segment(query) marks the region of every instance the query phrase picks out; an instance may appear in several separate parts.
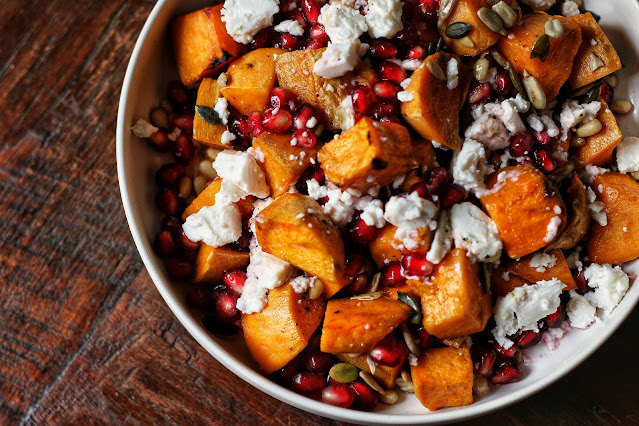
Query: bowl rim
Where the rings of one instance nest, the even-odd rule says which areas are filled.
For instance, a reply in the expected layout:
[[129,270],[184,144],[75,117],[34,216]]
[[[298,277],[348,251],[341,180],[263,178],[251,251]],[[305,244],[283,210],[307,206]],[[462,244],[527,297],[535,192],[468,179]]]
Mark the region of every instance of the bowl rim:
[[287,389],[271,381],[237,359],[212,339],[177,300],[154,266],[139,224],[135,217],[127,185],[127,174],[125,168],[124,146],[127,134],[130,130],[130,125],[124,121],[130,108],[129,97],[131,82],[136,71],[140,54],[148,42],[148,35],[161,11],[170,0],[158,0],[144,24],[129,60],[119,99],[116,134],[116,157],[119,188],[127,221],[138,252],[153,282],[166,304],[192,337],[211,355],[234,374],[246,382],[271,396],[296,408],[329,418],[360,424],[427,424],[456,422],[482,416],[507,407],[529,397],[552,384],[572,371],[606,342],[611,335],[615,332],[636,306],[639,298],[617,307],[614,316],[606,319],[607,327],[601,334],[601,338],[594,340],[578,355],[545,377],[517,391],[479,405],[472,405],[419,414],[386,414],[382,412],[365,412],[336,407],[308,398]]

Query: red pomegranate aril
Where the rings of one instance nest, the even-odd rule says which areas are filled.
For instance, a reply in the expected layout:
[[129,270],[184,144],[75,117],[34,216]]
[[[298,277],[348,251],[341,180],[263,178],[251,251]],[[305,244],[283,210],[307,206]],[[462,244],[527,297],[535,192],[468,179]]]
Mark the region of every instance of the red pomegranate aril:
[[418,40],[419,36],[415,28],[408,26],[404,23],[404,28],[397,33],[393,40],[402,46],[407,47],[414,45]]
[[305,47],[306,50],[314,50],[323,48],[327,46],[328,44],[327,42],[323,42],[318,40],[309,39]]
[[351,94],[352,98],[353,108],[355,113],[363,115],[367,114],[371,107],[373,102],[372,90],[368,87],[363,86],[353,89]]
[[165,259],[165,265],[167,272],[171,278],[178,280],[185,280],[191,277],[193,273],[193,266],[191,262],[181,260],[173,258],[168,258],[170,259]]
[[[305,103],[298,109],[296,114],[293,120],[294,127],[297,129],[307,129],[316,127],[318,123],[317,116],[315,109],[310,105]],[[312,118],[316,120],[309,122]]]
[[173,155],[176,160],[183,162],[187,162],[191,160],[195,154],[195,148],[192,141],[187,135],[181,134],[176,140],[172,150]]
[[363,274],[358,274],[349,285],[345,287],[345,293],[352,295],[356,295],[365,293],[369,283],[368,277]]
[[335,384],[327,387],[322,390],[322,402],[335,406],[343,408],[349,408],[353,403],[355,396],[355,391],[347,385],[343,385]]
[[437,15],[439,10],[439,0],[419,0],[418,3],[418,9],[417,7],[418,12],[427,17],[431,18]]
[[210,332],[218,336],[225,337],[229,337],[237,334],[240,329],[237,325],[231,322],[222,320],[215,315],[206,315],[202,321],[202,325]]
[[299,129],[294,132],[295,145],[307,149],[312,149],[317,143],[317,138],[315,134],[312,130]]
[[534,142],[531,134],[527,132],[522,132],[514,135],[510,143],[509,149],[511,156],[516,158],[525,156],[530,154],[533,148]]
[[301,9],[304,17],[306,21],[310,24],[316,23],[320,14],[320,7],[316,0],[301,0]]
[[183,228],[179,234],[178,241],[181,248],[186,251],[198,251],[200,247],[200,242],[193,241],[188,238],[185,234]]
[[420,349],[424,350],[430,348],[433,344],[435,341],[435,337],[429,334],[423,326],[420,326],[418,330],[417,329],[417,334],[419,338],[419,345]]
[[373,104],[368,114],[372,118],[379,121],[384,117],[389,117],[395,115],[397,112],[397,108],[394,104],[378,102]]
[[291,10],[288,14],[289,18],[293,20],[297,21],[305,31],[307,27],[308,29],[308,24],[305,19],[303,14],[299,8],[298,8]]
[[307,350],[315,350],[319,351],[321,342],[321,329],[318,329],[311,337],[307,345]]
[[492,100],[493,94],[493,89],[489,83],[478,83],[471,88],[468,97],[468,103],[473,104],[484,103]]
[[545,130],[540,132],[535,130],[532,131],[534,137],[537,141],[538,142],[543,145],[548,145],[552,140],[552,139]]
[[429,178],[429,183],[431,190],[431,194],[440,194],[447,190],[449,181],[448,176],[447,170],[441,167],[438,167],[433,169],[430,173]]
[[234,133],[239,136],[247,138],[251,136],[251,130],[250,126],[246,117],[239,117],[232,121],[231,127]]
[[223,290],[217,293],[216,298],[215,304],[217,315],[222,319],[231,321],[239,317],[239,312],[237,308],[237,303],[238,295],[234,291],[228,290]]
[[169,257],[176,253],[177,249],[177,246],[173,236],[173,232],[166,230],[160,230],[156,235],[154,242],[154,248],[156,253],[161,257]]
[[454,184],[449,186],[448,190],[443,197],[442,202],[442,207],[446,209],[450,208],[454,205],[463,202],[467,197],[467,191],[463,188],[458,185]]
[[177,104],[182,105],[186,105],[189,101],[188,92],[185,86],[179,81],[172,81],[168,83],[167,94],[167,98],[171,101]]
[[515,90],[514,86],[510,77],[506,72],[501,71],[496,74],[495,81],[495,88],[499,96],[505,97],[509,97],[515,95]]
[[333,364],[333,356],[330,354],[318,351],[316,352],[308,353],[304,358],[302,364],[305,369],[310,372],[319,374],[323,375],[327,375],[329,371]]
[[287,386],[291,383],[295,375],[299,373],[298,358],[294,358],[293,360],[276,372],[275,371],[274,377],[277,382],[282,385]]
[[318,395],[326,385],[326,381],[322,375],[316,373],[306,372],[302,372],[295,375],[290,385],[292,390],[298,393],[308,396]]
[[273,108],[278,108],[283,109],[289,112],[293,112],[296,107],[296,97],[294,93],[288,90],[281,87],[276,87],[272,89],[270,96],[270,103]]
[[419,45],[415,45],[408,50],[406,54],[406,58],[409,59],[416,59],[421,60],[425,58],[427,53],[425,49],[421,46]]
[[161,212],[168,215],[175,215],[178,213],[179,205],[179,200],[177,192],[172,188],[165,188],[158,191],[155,199],[156,205]]
[[242,270],[236,269],[231,270],[227,270],[223,276],[222,281],[226,287],[233,291],[237,294],[242,294],[242,292],[247,276],[246,272]]
[[373,349],[369,351],[368,355],[372,361],[379,364],[391,367],[395,367],[401,362],[403,357],[405,353],[402,349],[387,342],[383,341],[377,343]]
[[479,343],[475,343],[470,348],[474,371],[475,373],[485,377],[490,377],[493,373],[497,358],[497,354],[493,348],[485,344]]
[[384,116],[379,119],[380,122],[385,123],[401,124],[402,123],[400,119],[396,116]]
[[514,358],[517,354],[518,350],[516,346],[514,346],[514,345],[507,349],[495,342],[494,342],[492,346],[495,351],[499,354],[505,357],[512,358]]
[[309,30],[309,34],[312,39],[319,42],[324,43],[329,43],[330,39],[326,32],[324,25],[318,23],[314,23]]
[[319,165],[313,165],[308,168],[305,175],[305,183],[307,179],[308,180],[315,180],[319,185],[323,185],[325,181],[325,174],[323,170]]
[[181,113],[183,114],[178,114],[173,117],[172,122],[174,126],[180,128],[184,132],[188,133],[192,132],[193,128],[193,122],[194,116],[190,113]]
[[365,257],[361,253],[357,252],[352,252],[347,256],[345,263],[344,271],[346,275],[350,277],[354,277],[358,274],[361,273],[365,265]]
[[280,35],[279,44],[280,48],[284,49],[293,50],[297,50],[301,48],[303,39],[299,36],[295,36],[289,33],[283,33]]
[[573,272],[573,277],[577,285],[577,287],[576,291],[581,295],[583,295],[587,293],[590,289],[584,276],[583,272]]
[[434,265],[426,259],[426,255],[422,253],[416,252],[410,252],[403,256],[401,263],[404,274],[404,276],[417,277],[425,277],[431,274],[433,270]]
[[541,148],[535,152],[535,156],[538,164],[541,169],[547,173],[553,172],[556,168],[556,164],[549,151],[545,148]]
[[381,39],[377,39],[372,42],[370,46],[371,53],[374,57],[382,59],[389,59],[395,57],[397,54],[398,50],[395,44],[387,40]]
[[261,30],[255,35],[253,39],[249,44],[250,51],[251,50],[267,47],[271,44],[271,38],[273,35],[273,31],[272,27],[268,27]]
[[182,222],[178,217],[174,216],[165,216],[162,221],[161,228],[162,230],[166,230],[171,232],[175,235],[182,231]]
[[187,295],[187,303],[191,306],[201,309],[208,307],[211,302],[213,298],[213,295],[210,287],[201,285],[197,285],[189,288]]
[[170,144],[170,140],[169,140],[167,131],[163,129],[160,129],[154,133],[147,139],[151,146],[155,149],[159,151],[164,151],[168,150]]
[[166,164],[160,167],[156,173],[155,177],[156,183],[160,186],[169,186],[174,184],[184,175],[186,171],[185,166],[179,163],[169,163],[171,164]]
[[380,65],[378,69],[379,79],[391,81],[399,85],[403,81],[407,78],[407,74],[400,65],[394,62],[388,60],[384,60]]
[[426,199],[432,199],[432,195],[430,185],[424,181],[420,181],[411,186],[410,191],[409,189],[409,194],[411,194],[415,191],[417,193],[419,197]]
[[257,137],[264,132],[264,128],[262,124],[263,113],[255,111],[249,114],[247,118],[247,122],[248,122],[252,138],[253,137]]
[[377,236],[379,230],[373,225],[369,225],[361,218],[357,218],[353,223],[351,230],[351,234],[354,240],[358,243],[364,245],[369,243],[373,241]]
[[378,399],[377,394],[374,390],[362,381],[358,380],[349,385],[355,393],[355,397],[352,407],[362,411],[372,411],[376,407],[378,403]]
[[557,310],[553,313],[549,315],[545,318],[545,322],[547,326],[553,328],[560,327],[566,318],[566,311],[564,305],[560,304]]
[[614,90],[610,84],[605,81],[601,81],[601,93],[600,95],[607,104],[611,104],[613,102],[614,98]]
[[382,271],[382,282],[387,286],[391,287],[395,287],[403,284],[406,280],[402,274],[402,267],[400,262],[392,262],[385,267]]
[[292,125],[292,117],[290,113],[286,110],[281,108],[273,109],[275,108],[268,108],[264,114],[262,120],[262,124],[265,131],[275,134],[281,134],[287,131]]
[[401,88],[396,84],[390,81],[382,81],[374,85],[373,89],[375,97],[380,101],[385,102],[397,102],[397,95]]
[[504,359],[496,366],[494,375],[490,379],[492,383],[497,384],[504,384],[513,383],[522,380],[522,374],[520,369],[518,365],[514,360],[510,359]]

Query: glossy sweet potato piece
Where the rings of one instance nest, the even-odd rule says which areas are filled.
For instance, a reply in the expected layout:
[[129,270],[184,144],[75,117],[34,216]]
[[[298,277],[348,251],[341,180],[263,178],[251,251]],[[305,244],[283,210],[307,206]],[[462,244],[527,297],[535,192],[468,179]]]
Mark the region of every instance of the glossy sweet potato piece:
[[426,408],[432,411],[447,407],[457,407],[473,404],[473,394],[472,390],[474,381],[472,360],[467,346],[463,346],[458,349],[448,347],[427,349],[418,359],[417,365],[411,365],[411,375],[417,397]]
[[586,191],[584,186],[575,172],[572,178],[564,196],[568,213],[568,221],[566,226],[554,242],[547,248],[552,249],[557,249],[568,250],[574,248],[585,236],[590,228],[591,218],[588,208],[588,203],[586,197]]
[[256,152],[266,176],[267,182],[271,190],[271,196],[275,198],[288,191],[291,186],[295,184],[304,171],[311,164],[311,160],[316,157],[319,150],[318,146],[312,149],[305,149],[295,146],[291,146],[290,141],[293,135],[289,134],[276,135],[265,132],[253,140],[253,147]]
[[[456,56],[447,54],[436,54],[429,57],[424,61],[433,61],[440,66],[445,75],[446,65],[450,59],[456,58],[459,64],[459,83],[455,89],[448,89],[447,82],[439,79],[432,74],[426,65],[420,67],[412,74],[410,84],[404,89],[411,94],[413,99],[407,102],[402,102],[401,107],[402,114],[406,120],[421,137],[435,142],[447,148],[460,150],[462,144],[459,134],[459,113],[462,105],[466,98],[467,88],[470,81],[467,69]],[[438,60],[442,60],[441,64]]]
[[249,253],[234,250],[226,246],[218,247],[214,247],[202,244],[199,250],[195,263],[195,269],[193,281],[199,284],[213,284],[221,282],[224,272],[230,269],[243,269],[249,265]]
[[406,293],[414,297],[420,298],[408,282],[395,287],[383,287],[381,290],[384,296],[394,300],[398,300],[398,293],[401,292]]
[[392,123],[378,123],[367,117],[363,117],[357,124],[347,131],[342,133],[335,139],[324,145],[319,152],[318,158],[328,179],[335,184],[364,191],[374,186],[384,186],[390,183],[398,177],[419,166],[419,164],[412,150],[413,148],[408,131],[404,126]]
[[[192,202],[184,211],[181,218],[184,220],[189,216],[196,213],[204,207],[215,205],[215,197],[220,190],[222,181],[222,178],[217,178],[208,185]],[[251,216],[253,209],[253,204],[256,199],[253,195],[248,195],[248,196],[240,200],[236,203],[243,217]]]
[[601,226],[593,220],[593,226],[587,244],[588,254],[592,262],[616,264],[626,262],[639,257],[639,183],[627,175],[615,172],[611,172],[595,177],[592,187],[600,201],[604,204],[608,222],[606,226]]
[[[580,26],[582,35],[582,42],[574,61],[572,72],[568,81],[573,89],[581,88],[614,72],[619,70],[622,66],[621,61],[615,49],[591,13],[586,13],[569,18]],[[591,54],[593,54],[602,61],[604,65],[593,70],[591,66]]]
[[[374,261],[380,268],[391,262],[401,260],[403,255],[410,251],[402,247],[401,240],[395,238],[395,234],[398,228],[388,222],[379,232],[375,240],[369,243],[369,249]],[[419,233],[417,239],[419,242],[419,247],[413,251],[424,253],[428,252],[433,238],[433,231],[428,227],[424,227],[418,231]]]
[[275,63],[275,56],[287,51],[279,48],[261,48],[250,52],[235,60],[230,64],[227,73],[228,80],[227,85],[221,88],[222,95],[226,98],[228,102],[242,114],[248,114],[254,111],[261,111],[269,104],[271,91],[276,84]]
[[534,255],[529,255],[517,260],[510,261],[508,265],[508,269],[510,276],[517,275],[533,283],[543,280],[549,280],[556,278],[566,285],[563,291],[575,290],[577,286],[570,270],[563,252],[558,249],[545,252],[556,259],[554,265],[550,267],[531,266],[531,261]]
[[406,321],[411,310],[407,305],[399,301],[383,297],[373,300],[337,299],[328,301],[322,331],[320,348],[323,353],[362,353],[370,351],[375,345],[405,321]]
[[[221,149],[229,148],[221,142],[222,135],[227,129],[224,124],[210,124],[205,121],[196,113],[194,117],[193,128],[193,138],[198,141],[206,145]],[[196,105],[214,108],[221,95],[220,88],[216,80],[209,78],[204,78],[202,81],[198,90]]]
[[585,145],[576,151],[575,157],[579,165],[584,166],[590,164],[598,166],[604,166],[611,163],[614,149],[618,146],[622,139],[622,135],[614,115],[604,100],[600,98],[601,108],[598,114],[597,118],[603,125],[602,129],[599,133],[587,138]]
[[481,201],[485,209],[496,224],[508,256],[514,259],[519,258],[536,251],[550,244],[559,234],[566,224],[567,218],[566,209],[562,199],[543,173],[530,166],[516,166],[503,169],[488,178],[486,185],[488,192],[481,197]]
[[464,249],[458,248],[451,251],[436,267],[430,279],[430,284],[418,284],[409,279],[409,285],[414,287],[421,298],[421,302],[423,314],[423,325],[428,333],[442,339],[464,336],[482,331],[492,313],[492,305],[490,295],[481,282],[479,264],[473,262],[468,258]]
[[242,45],[234,41],[228,34],[225,26],[221,19],[222,4],[206,8],[178,17],[173,21],[171,29],[174,53],[180,77],[183,83],[188,86],[196,84],[200,79],[226,62],[232,57],[239,55],[244,49]]
[[516,275],[509,273],[506,265],[503,262],[493,269],[491,276],[491,291],[494,296],[499,297],[503,297],[505,296],[514,289],[521,286],[531,284],[530,282]]
[[289,283],[269,291],[267,305],[261,312],[242,315],[242,326],[245,340],[251,354],[264,374],[269,374],[283,367],[294,358],[307,346],[309,339],[321,322],[326,308],[326,302],[322,297],[311,301],[304,293],[296,293]]
[[503,55],[515,68],[521,74],[526,70],[537,79],[543,89],[547,99],[550,100],[556,97],[560,89],[570,76],[574,60],[582,41],[581,30],[578,24],[570,19],[559,16],[552,16],[561,22],[564,28],[564,35],[559,38],[550,38],[550,47],[548,55],[544,62],[536,58],[531,59],[531,51],[539,36],[545,33],[544,27],[550,16],[546,13],[537,11],[524,16],[519,24],[507,32],[515,37],[501,37],[497,44],[497,46]]
[[335,226],[316,201],[309,197],[299,194],[286,193],[279,197],[257,215],[256,220],[256,239],[265,252],[287,261],[311,275],[320,278],[324,284],[324,294],[329,298],[350,282],[344,273],[345,256],[344,251],[344,246],[339,229]]

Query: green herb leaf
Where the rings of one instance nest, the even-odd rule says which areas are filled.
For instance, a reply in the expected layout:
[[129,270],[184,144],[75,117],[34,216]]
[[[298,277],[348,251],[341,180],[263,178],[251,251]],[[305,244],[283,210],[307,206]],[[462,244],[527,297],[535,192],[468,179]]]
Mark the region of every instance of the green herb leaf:
[[418,313],[420,313],[420,309],[419,305],[414,297],[407,293],[399,291],[397,294],[398,294],[398,300],[409,306],[412,310]]
[[581,98],[580,103],[585,104],[590,103],[596,101],[598,101],[601,95],[601,85],[596,85],[586,93],[582,99]]
[[220,124],[221,120],[217,112],[213,109],[209,107],[200,105],[196,105],[195,108],[196,112],[200,118],[209,124],[214,125]]
[[448,38],[455,39],[460,39],[468,35],[472,28],[469,24],[462,22],[454,22],[448,26],[445,30],[445,34]]
[[537,59],[544,63],[549,53],[550,47],[550,37],[546,34],[542,34],[536,41],[531,51],[530,59]]

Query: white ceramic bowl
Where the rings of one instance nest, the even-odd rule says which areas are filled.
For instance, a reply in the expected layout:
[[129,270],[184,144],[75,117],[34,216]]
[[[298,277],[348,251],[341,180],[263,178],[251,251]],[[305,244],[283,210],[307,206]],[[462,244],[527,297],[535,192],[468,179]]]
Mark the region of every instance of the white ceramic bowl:
[[[139,118],[147,118],[151,108],[157,105],[165,93],[167,81],[177,77],[168,37],[170,19],[175,15],[211,5],[215,0],[159,0],[144,26],[129,63],[121,94],[117,128],[117,160],[120,188],[127,219],[137,248],[152,279],[167,304],[191,335],[215,358],[245,381],[278,399],[306,411],[335,419],[357,423],[420,424],[460,421],[492,412],[521,400],[548,386],[575,368],[605,342],[629,314],[639,299],[639,286],[634,285],[610,317],[584,331],[573,331],[562,339],[558,349],[550,353],[543,343],[526,352],[532,363],[525,367],[525,378],[520,382],[495,388],[487,395],[470,406],[443,410],[431,413],[427,412],[414,396],[403,397],[398,404],[391,406],[380,404],[376,412],[363,412],[335,407],[303,397],[272,382],[254,370],[252,360],[240,338],[232,341],[215,338],[202,327],[196,314],[186,306],[184,288],[171,284],[161,262],[152,249],[152,242],[160,220],[154,205],[154,173],[163,161],[157,154],[134,137],[130,131],[131,124]],[[631,70],[639,70],[639,47],[632,44],[639,41],[639,7],[636,0],[612,0],[604,1],[586,0],[585,5],[602,16],[601,24],[623,58],[626,68],[619,73],[620,84],[616,91],[618,99],[631,99],[635,105],[638,101],[639,75],[632,75]],[[632,115],[622,118],[620,124],[625,135],[639,135],[638,116],[636,110]]]

